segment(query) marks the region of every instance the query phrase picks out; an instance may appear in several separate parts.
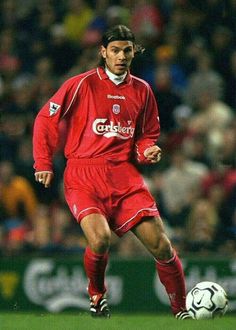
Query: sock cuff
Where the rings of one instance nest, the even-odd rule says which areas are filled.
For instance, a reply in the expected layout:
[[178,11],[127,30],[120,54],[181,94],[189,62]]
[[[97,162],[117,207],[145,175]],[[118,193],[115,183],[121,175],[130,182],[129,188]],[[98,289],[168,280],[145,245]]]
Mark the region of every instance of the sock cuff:
[[108,254],[106,251],[104,254],[100,254],[93,252],[89,246],[87,246],[85,250],[85,254],[87,254],[87,255],[97,259],[101,259],[108,256]]
[[177,258],[177,254],[175,250],[173,249],[172,248],[173,255],[170,259],[166,260],[159,260],[155,258],[156,263],[160,265],[163,265],[164,266],[172,263],[175,262],[176,258]]

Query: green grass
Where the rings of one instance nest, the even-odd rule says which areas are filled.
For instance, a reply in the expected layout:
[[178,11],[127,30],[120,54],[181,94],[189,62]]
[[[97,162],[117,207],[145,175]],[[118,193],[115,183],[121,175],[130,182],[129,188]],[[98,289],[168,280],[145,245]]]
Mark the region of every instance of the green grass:
[[0,313],[0,329],[3,330],[147,330],[180,330],[236,330],[236,315],[227,315],[222,318],[211,320],[206,320],[196,321],[192,320],[178,321],[174,319],[172,315],[138,314],[116,314],[112,315],[111,319],[92,319],[89,314],[85,313],[71,314],[66,313],[56,314],[51,314],[45,313],[41,314],[25,313],[12,313]]

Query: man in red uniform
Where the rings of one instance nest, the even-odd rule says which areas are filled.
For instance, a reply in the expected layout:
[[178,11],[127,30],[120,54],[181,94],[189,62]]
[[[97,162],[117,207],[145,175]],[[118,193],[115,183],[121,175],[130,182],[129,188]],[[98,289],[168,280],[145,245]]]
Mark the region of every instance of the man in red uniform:
[[50,186],[53,176],[52,157],[58,141],[58,124],[63,117],[68,127],[64,153],[67,160],[64,178],[65,197],[72,213],[82,229],[88,243],[84,256],[84,265],[89,282],[88,291],[90,298],[90,309],[92,316],[110,316],[106,298],[105,273],[112,230],[119,236],[131,230],[155,258],[157,272],[169,296],[173,314],[179,319],[190,317],[185,309],[185,282],[181,263],[166,234],[155,202],[148,190],[142,177],[132,163],[133,159],[141,163],[157,163],[161,157],[161,150],[156,144],[160,131],[157,105],[152,91],[148,83],[130,74],[129,68],[136,52],[140,51],[140,46],[136,45],[134,35],[126,26],[118,25],[108,30],[103,36],[101,50],[101,65],[97,68],[71,78],[64,83],[39,112],[35,121],[33,139],[35,179],[46,187]]

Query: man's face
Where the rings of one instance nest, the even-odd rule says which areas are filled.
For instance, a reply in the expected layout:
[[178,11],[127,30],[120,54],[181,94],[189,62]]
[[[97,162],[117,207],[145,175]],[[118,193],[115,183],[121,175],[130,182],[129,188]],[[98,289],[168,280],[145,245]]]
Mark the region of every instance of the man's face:
[[106,49],[103,45],[101,48],[101,54],[105,61],[107,68],[114,74],[119,75],[123,75],[129,68],[131,64],[132,60],[134,56],[134,46],[132,42],[130,41],[113,41],[108,44],[107,48]]

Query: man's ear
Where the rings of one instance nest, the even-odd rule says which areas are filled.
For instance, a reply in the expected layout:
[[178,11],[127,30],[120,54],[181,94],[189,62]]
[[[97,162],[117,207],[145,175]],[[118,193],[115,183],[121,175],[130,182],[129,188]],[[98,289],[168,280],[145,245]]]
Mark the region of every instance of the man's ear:
[[100,53],[101,55],[105,60],[106,56],[106,48],[103,46],[101,46]]

